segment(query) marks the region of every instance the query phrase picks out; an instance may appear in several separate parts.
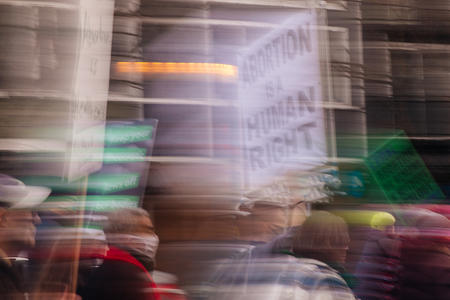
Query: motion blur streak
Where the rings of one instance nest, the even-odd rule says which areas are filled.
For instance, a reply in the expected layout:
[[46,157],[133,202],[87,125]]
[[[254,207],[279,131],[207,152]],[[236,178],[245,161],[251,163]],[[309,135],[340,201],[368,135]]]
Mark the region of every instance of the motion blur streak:
[[450,0],[0,0],[0,300],[356,300],[450,300]]
[[216,75],[235,78],[237,77],[238,71],[237,67],[232,65],[209,63],[196,63],[174,62],[116,62],[116,70],[119,72],[124,72],[154,74],[203,74]]

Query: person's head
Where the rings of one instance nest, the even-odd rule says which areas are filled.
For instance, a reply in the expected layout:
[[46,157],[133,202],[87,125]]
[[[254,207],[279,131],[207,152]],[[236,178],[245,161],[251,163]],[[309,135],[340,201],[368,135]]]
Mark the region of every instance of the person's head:
[[108,243],[114,246],[127,250],[140,261],[142,262],[147,269],[153,269],[155,256],[159,242],[158,237],[154,231],[153,224],[149,216],[148,212],[140,208],[125,208],[111,212],[108,216],[108,221],[104,229],[107,236]]
[[8,175],[0,174],[0,247],[3,251],[10,252],[19,252],[35,245],[36,224],[40,222],[38,215],[32,211],[32,207],[40,203],[47,198],[50,193],[50,189],[43,187],[31,186],[27,186],[22,182]]
[[147,211],[141,208],[122,208],[109,213],[108,216],[108,221],[104,229],[106,234],[132,234],[138,236],[155,235],[153,224],[151,220]]
[[28,209],[8,209],[0,206],[0,248],[8,248],[4,250],[16,252],[35,246],[36,225],[40,222],[39,216]]
[[325,211],[314,211],[306,220],[298,231],[297,231],[293,241],[293,252],[297,255],[307,258],[313,258],[328,263],[336,263],[343,264],[346,259],[346,254],[350,241],[347,224],[345,222],[342,218]]

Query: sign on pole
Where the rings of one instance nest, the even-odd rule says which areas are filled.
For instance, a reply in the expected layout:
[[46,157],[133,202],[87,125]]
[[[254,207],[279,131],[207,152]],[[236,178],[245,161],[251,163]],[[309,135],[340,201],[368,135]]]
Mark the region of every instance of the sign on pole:
[[322,82],[317,15],[315,10],[305,10],[304,12],[293,15],[287,21],[252,45],[240,58],[239,69],[239,96],[242,118],[246,189],[252,190],[268,184],[276,177],[284,174],[294,160],[303,162],[295,165],[295,170],[309,170],[322,164],[322,159],[327,156],[327,146],[325,133],[324,116],[322,109]]
[[439,202],[445,198],[439,186],[435,181],[421,158],[408,138],[402,131],[389,137],[380,136],[376,139],[380,141],[378,147],[369,154],[365,161],[366,165],[374,179],[384,193],[386,199],[369,199],[374,202],[405,203]]
[[79,27],[77,57],[74,76],[73,95],[71,110],[72,121],[68,155],[66,165],[66,175],[69,180],[77,179],[100,169],[102,165],[104,126],[109,85],[109,78],[114,7],[114,0],[80,0],[79,11]]

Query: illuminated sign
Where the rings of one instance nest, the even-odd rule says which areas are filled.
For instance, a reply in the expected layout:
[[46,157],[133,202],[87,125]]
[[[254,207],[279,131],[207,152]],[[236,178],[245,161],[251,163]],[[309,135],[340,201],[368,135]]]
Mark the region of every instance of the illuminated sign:
[[132,72],[148,74],[201,74],[214,75],[226,77],[237,78],[238,71],[236,66],[224,64],[210,63],[179,62],[118,62],[115,67],[117,72],[122,73],[127,73]]

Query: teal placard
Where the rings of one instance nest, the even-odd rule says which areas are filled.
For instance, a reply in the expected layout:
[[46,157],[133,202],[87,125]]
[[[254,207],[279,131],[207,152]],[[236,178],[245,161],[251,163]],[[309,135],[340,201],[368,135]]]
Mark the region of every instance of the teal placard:
[[83,184],[82,180],[70,181],[70,182],[66,179],[61,177],[53,176],[25,176],[18,178],[22,181],[27,185],[39,186],[43,186],[47,187],[51,189],[53,193],[75,193],[79,192],[83,188]]
[[103,163],[106,164],[125,163],[138,162],[144,162],[147,150],[144,148],[104,148]]
[[126,173],[122,174],[96,174],[89,176],[88,183],[88,193],[106,194],[110,194],[131,189],[138,187],[139,183],[140,175],[137,173]]
[[[140,173],[120,173],[116,174],[98,174],[90,175],[88,178],[87,193],[103,194],[110,194],[136,188],[139,184],[140,177]],[[27,185],[45,186],[51,188],[52,192],[61,193],[72,194],[80,192],[80,188],[82,187],[81,181],[73,181],[69,182],[61,177],[47,176],[28,176],[19,178]]]
[[405,134],[401,132],[394,136],[386,137],[377,137],[378,145],[368,156],[364,161],[372,176],[383,192],[389,202],[398,203],[407,203],[438,202],[445,197],[428,170],[425,164]]
[[105,146],[119,145],[126,144],[134,143],[151,140],[153,132],[154,127],[151,125],[131,125],[127,124],[125,125],[115,125],[107,126],[105,130]]
[[[57,207],[61,209],[73,210],[77,210],[83,208],[90,211],[99,211],[99,212],[115,210],[115,209],[133,207],[138,207],[139,203],[139,196],[127,195],[95,195],[83,196],[70,195],[66,196],[52,196],[47,199],[44,203],[44,207]],[[82,203],[85,207],[80,207]]]

